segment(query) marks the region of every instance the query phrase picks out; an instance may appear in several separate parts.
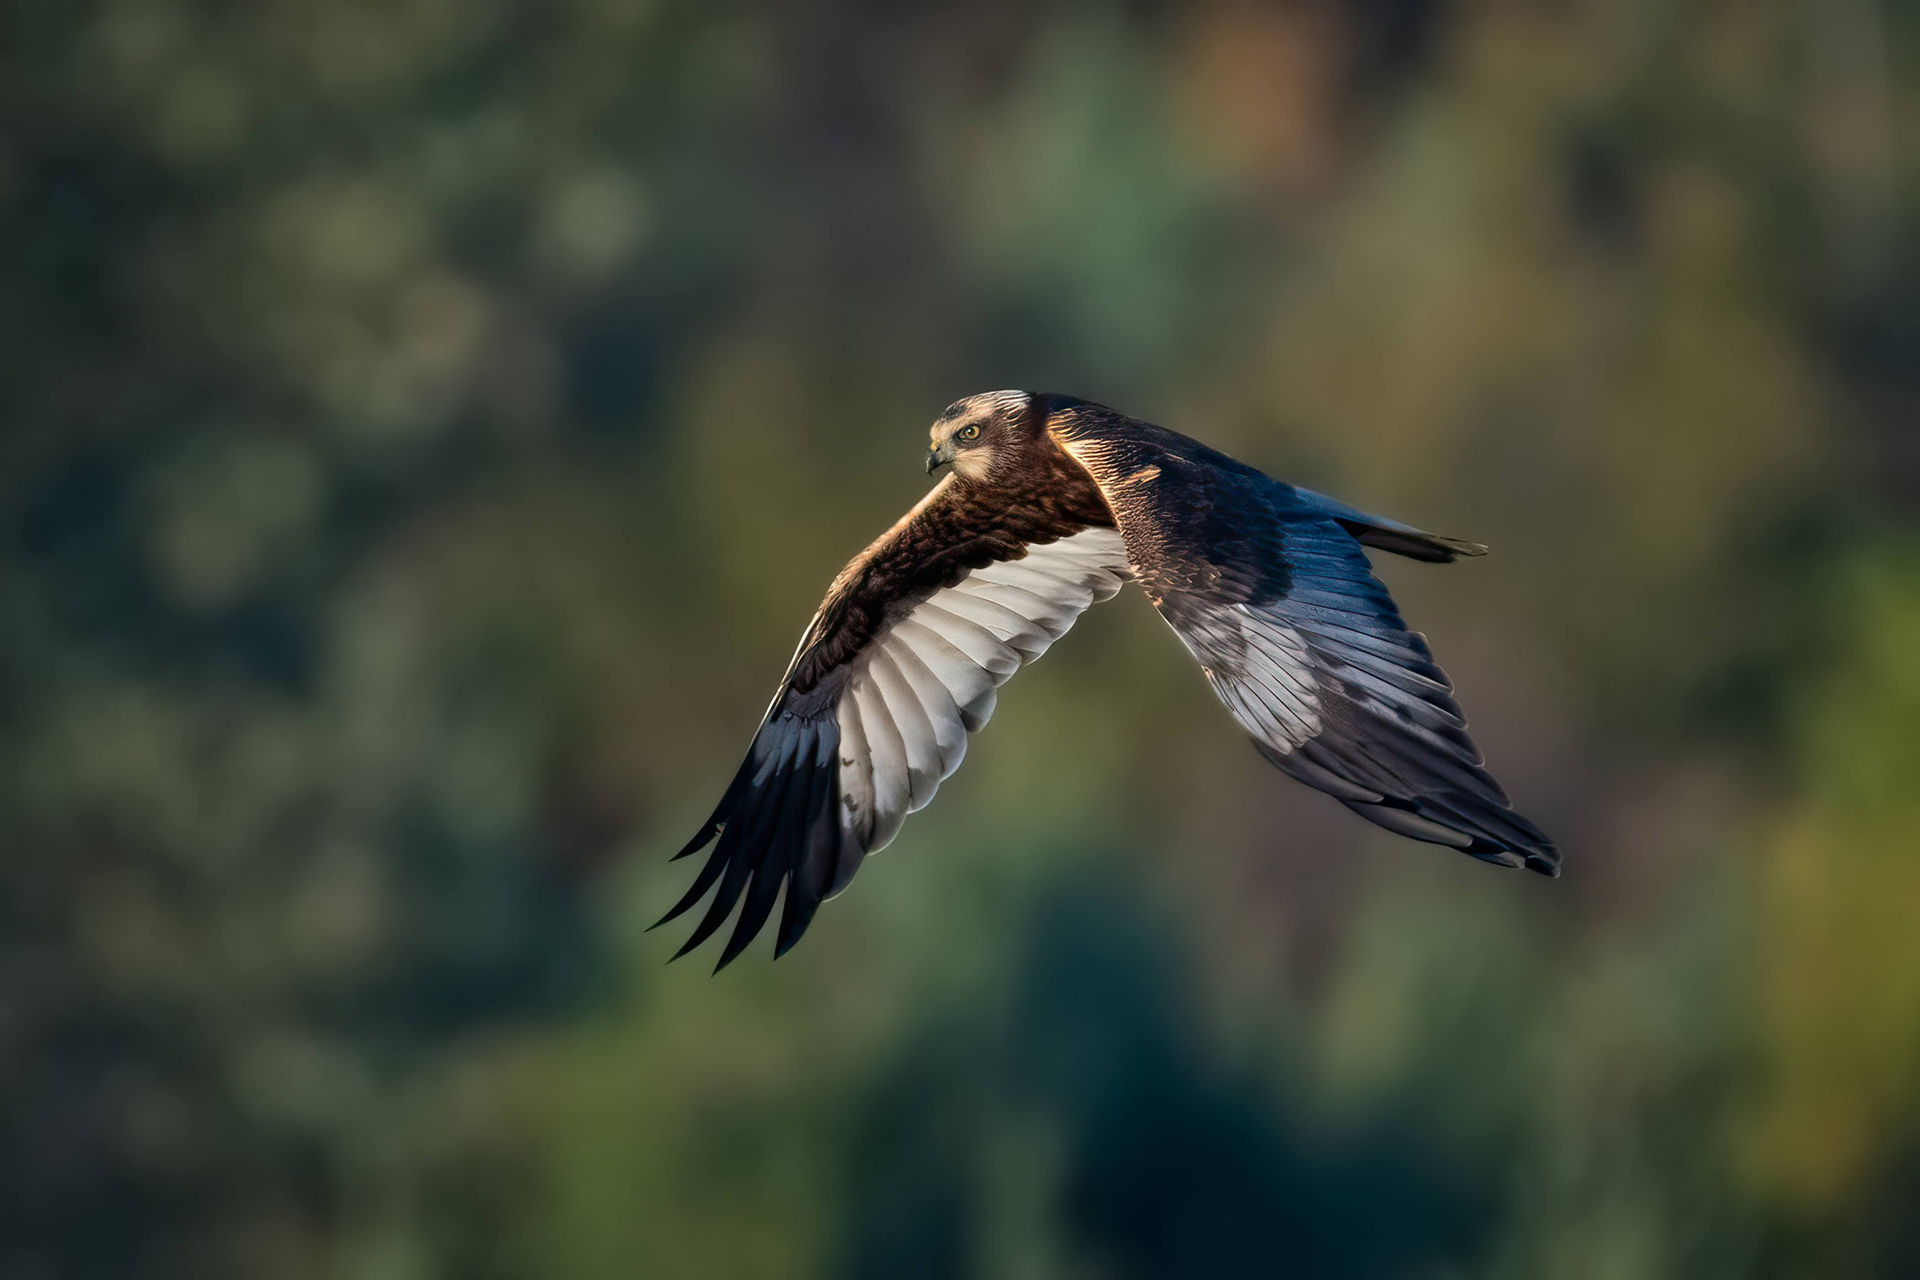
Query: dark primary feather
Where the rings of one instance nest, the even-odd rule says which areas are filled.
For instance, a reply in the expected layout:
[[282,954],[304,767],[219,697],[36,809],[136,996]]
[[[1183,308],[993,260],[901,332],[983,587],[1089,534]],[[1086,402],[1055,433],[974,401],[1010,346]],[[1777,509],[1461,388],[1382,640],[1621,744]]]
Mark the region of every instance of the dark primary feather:
[[1556,875],[1560,857],[1550,839],[1512,807],[1470,738],[1450,683],[1420,635],[1410,632],[1366,559],[1362,543],[1433,562],[1484,549],[1380,519],[1282,482],[1175,433],[1089,405],[1054,417],[1052,432],[1093,474],[1114,511],[1139,582],[1201,663],[1208,679],[1267,759],[1295,778],[1335,796],[1361,816],[1400,835],[1455,847],[1485,860]]
[[798,940],[832,884],[845,850],[837,815],[837,725],[830,715],[811,720],[785,716],[777,707],[755,740],[775,743],[764,759],[751,750],[711,818],[675,858],[686,857],[718,840],[688,892],[653,927],[675,919],[698,903],[718,881],[719,887],[705,915],[674,958],[684,955],[714,935],[746,893],[740,917],[716,969],[733,961],[764,925],[784,883],[787,897],[775,954],[782,954]]

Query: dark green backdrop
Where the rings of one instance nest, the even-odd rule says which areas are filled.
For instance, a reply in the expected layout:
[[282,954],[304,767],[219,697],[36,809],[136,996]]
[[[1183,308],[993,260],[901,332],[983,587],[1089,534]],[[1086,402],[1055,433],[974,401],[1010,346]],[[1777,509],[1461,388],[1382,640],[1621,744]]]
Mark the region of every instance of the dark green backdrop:
[[[0,1274],[42,1278],[791,1277],[1897,1277],[1920,1269],[1920,328],[1920,6],[1909,0],[927,4],[850,0],[8,0],[0,6]],[[1556,884],[1391,838],[1263,766],[1137,592],[1101,610],[1011,688],[963,771],[778,966],[763,943],[717,980],[643,928],[686,883],[665,861],[725,782],[799,630],[835,569],[919,496],[925,424],[956,396],[1006,385],[1070,391],[1169,424],[1289,479],[1495,549],[1471,564],[1381,568],[1456,680],[1493,767],[1566,852]]]

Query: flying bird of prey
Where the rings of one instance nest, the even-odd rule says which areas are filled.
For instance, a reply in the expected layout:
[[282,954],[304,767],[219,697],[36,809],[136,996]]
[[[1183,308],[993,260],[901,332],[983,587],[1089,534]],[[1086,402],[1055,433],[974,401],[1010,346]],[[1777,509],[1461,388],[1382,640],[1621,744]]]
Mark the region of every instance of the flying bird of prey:
[[1381,519],[1267,475],[1177,433],[1068,396],[1003,390],[958,401],[933,424],[927,472],[951,468],[919,503],[840,572],[804,634],[742,764],[710,818],[676,859],[715,845],[689,891],[660,923],[679,917],[718,885],[709,908],[678,956],[707,940],[745,898],[718,968],[732,961],[762,928],[785,885],[776,956],[799,940],[822,901],[845,888],[866,856],[892,841],[907,814],[927,805],[993,711],[998,687],[1062,636],[1084,610],[1136,580],[1193,655],[1226,708],[1269,762],[1388,830],[1502,865],[1558,875],[1559,852],[1492,779],[1422,635],[1408,630],[1362,549],[1366,546],[1433,563],[1483,554],[1486,548]]

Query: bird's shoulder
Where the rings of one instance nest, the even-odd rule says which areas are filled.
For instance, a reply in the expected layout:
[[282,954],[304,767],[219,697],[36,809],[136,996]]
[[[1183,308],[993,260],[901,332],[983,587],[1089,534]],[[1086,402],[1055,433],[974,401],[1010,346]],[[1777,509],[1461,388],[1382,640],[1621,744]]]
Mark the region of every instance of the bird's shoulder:
[[[1274,479],[1257,468],[1175,430],[1092,403],[1078,401],[1049,413],[1046,431],[1055,443],[1093,473],[1102,486],[1130,479],[1164,479],[1168,483],[1213,489],[1256,491],[1277,490],[1275,496],[1285,503],[1294,487]],[[1159,467],[1162,476],[1138,477],[1141,469]]]
[[1283,547],[1290,525],[1323,519],[1293,486],[1179,432],[1091,405],[1055,413],[1048,426],[1055,441],[1094,478],[1115,516],[1140,582],[1158,602],[1170,593],[1197,592],[1245,600],[1273,599],[1285,593],[1289,582]]
[[835,578],[797,652],[786,686],[805,694],[841,670],[894,621],[935,592],[955,585],[976,569],[1025,556],[1030,545],[1057,541],[1092,527],[1111,527],[1113,521],[1098,491],[1077,468],[1043,465],[1030,468],[1017,484],[986,486],[949,473],[904,515],[849,562]]

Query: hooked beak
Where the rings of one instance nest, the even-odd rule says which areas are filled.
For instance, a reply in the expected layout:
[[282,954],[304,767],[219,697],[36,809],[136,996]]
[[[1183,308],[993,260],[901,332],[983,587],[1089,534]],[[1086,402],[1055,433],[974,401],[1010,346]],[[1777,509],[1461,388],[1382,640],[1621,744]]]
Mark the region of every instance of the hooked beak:
[[952,460],[950,446],[944,445],[929,450],[926,460],[926,472],[931,475],[941,466]]

